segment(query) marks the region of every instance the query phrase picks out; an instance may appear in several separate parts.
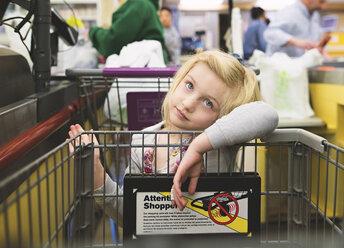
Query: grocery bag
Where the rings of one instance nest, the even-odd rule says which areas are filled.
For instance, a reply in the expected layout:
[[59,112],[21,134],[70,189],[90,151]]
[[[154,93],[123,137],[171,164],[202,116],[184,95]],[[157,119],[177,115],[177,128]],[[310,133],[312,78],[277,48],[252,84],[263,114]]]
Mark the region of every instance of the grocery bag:
[[293,58],[284,53],[275,53],[270,57],[259,51],[255,51],[252,57],[250,58],[249,63],[254,64],[260,69],[259,82],[260,80],[260,88],[263,99],[277,110],[280,118],[285,118],[302,119],[313,116],[314,112],[311,107],[310,102],[308,81],[308,68],[314,66],[321,64],[324,59],[317,49],[308,50],[302,57]]
[[[105,67],[109,68],[128,67],[136,68],[149,67],[156,67],[161,68],[166,66],[164,62],[162,48],[160,42],[153,40],[144,40],[140,41],[137,41],[130,43],[122,48],[119,55],[113,54],[108,57],[106,61]],[[152,79],[146,78],[127,78],[125,83],[121,82],[118,86],[116,78],[108,93],[108,97],[105,99],[104,108],[104,113],[106,117],[118,122],[127,122],[127,108],[126,97],[128,92],[139,91],[152,91],[153,89],[157,90],[158,83],[147,83],[152,81]],[[137,89],[133,85],[141,85]],[[158,81],[157,79],[153,79],[153,82]]]

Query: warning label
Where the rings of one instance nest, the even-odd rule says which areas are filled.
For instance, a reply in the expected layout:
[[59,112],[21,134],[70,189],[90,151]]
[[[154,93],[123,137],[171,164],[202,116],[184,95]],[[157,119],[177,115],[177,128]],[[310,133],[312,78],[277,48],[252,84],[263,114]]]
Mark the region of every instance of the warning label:
[[212,233],[248,233],[248,195],[246,191],[238,192],[198,192],[193,195],[184,193],[184,197],[187,202],[186,208],[181,212],[176,206],[172,206],[170,199],[170,192],[137,192],[136,201],[136,235],[167,234],[189,234]]

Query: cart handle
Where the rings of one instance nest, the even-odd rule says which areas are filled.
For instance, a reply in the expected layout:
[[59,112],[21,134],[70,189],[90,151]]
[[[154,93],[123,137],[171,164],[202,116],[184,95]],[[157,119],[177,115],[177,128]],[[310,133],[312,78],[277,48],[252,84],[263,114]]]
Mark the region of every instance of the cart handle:
[[77,112],[78,107],[78,103],[76,102],[72,105],[70,105],[63,109],[59,112],[45,121],[36,126],[22,134],[7,144],[0,148],[0,171],[5,168],[10,164],[17,160],[19,156],[24,154],[28,152],[33,147],[39,143],[52,133],[57,130],[68,122],[73,115]]
[[149,68],[147,67],[141,68],[122,67],[118,68],[114,68],[94,69],[66,69],[66,75],[75,77],[82,76],[93,76],[116,77],[128,77],[132,78],[141,77],[173,77],[177,71],[178,71],[179,67],[154,67]]
[[103,71],[103,76],[107,76],[126,77],[173,77],[177,71],[178,71],[179,67],[173,67],[157,68],[159,67],[151,68],[146,67],[142,68],[136,68],[122,67],[120,68],[104,68]]
[[327,140],[324,138],[303,129],[292,128],[290,129],[277,129],[269,135],[268,136],[261,139],[264,142],[299,142],[304,144],[322,153],[324,152],[325,148],[324,144]]

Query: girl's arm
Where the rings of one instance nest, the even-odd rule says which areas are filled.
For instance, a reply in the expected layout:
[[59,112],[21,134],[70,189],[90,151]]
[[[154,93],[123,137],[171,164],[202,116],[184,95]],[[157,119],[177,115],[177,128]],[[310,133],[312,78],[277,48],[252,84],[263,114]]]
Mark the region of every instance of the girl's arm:
[[[104,169],[100,161],[100,156],[99,149],[95,149],[94,152],[94,189],[96,189],[102,186],[103,186],[104,180]],[[81,135],[80,138],[82,140],[76,139],[76,144],[82,143],[87,144],[91,142],[93,142],[95,146],[99,144],[94,134],[93,138],[91,134],[88,135]],[[84,129],[78,124],[70,126],[69,137],[71,138],[84,132]],[[74,152],[74,148],[72,143],[70,141],[69,145],[69,149],[72,154]]]
[[[99,149],[94,149],[94,194],[97,195],[109,194],[114,195],[122,195],[122,189],[118,187],[117,183],[113,181],[108,175],[109,174],[104,173],[104,169],[100,161],[100,154]],[[116,197],[111,196],[109,197],[95,197],[95,202],[99,207],[103,209],[105,213],[113,219],[118,225],[122,226],[122,208],[123,202],[121,197],[116,198]],[[85,134],[80,136],[80,140],[76,139],[76,144],[81,143],[87,144],[93,142],[95,146],[99,144],[95,136],[90,134],[88,135]],[[71,138],[84,132],[83,128],[78,124],[70,126],[69,137]],[[75,151],[72,143],[69,143],[69,149],[71,153]],[[105,177],[105,185],[104,182],[104,175]]]
[[[119,226],[123,226],[123,188],[118,185],[115,181],[113,181],[107,173],[104,173],[104,168],[100,161],[100,154],[99,149],[94,149],[94,195],[104,195],[100,197],[95,197],[95,202],[97,206],[103,209],[105,213],[115,221]],[[142,155],[140,152],[143,150],[140,148],[132,148],[131,159],[131,170],[129,166],[126,169],[125,174],[130,173],[141,173],[141,161]],[[76,144],[81,143],[87,144],[91,142],[95,145],[99,144],[95,136],[85,134],[80,136],[80,141],[76,139]],[[84,132],[83,128],[78,124],[70,126],[69,136],[71,138]],[[132,144],[142,144],[142,135],[134,134],[132,140]],[[71,153],[75,151],[72,143],[70,143],[69,148]],[[113,195],[106,198],[105,195]],[[104,179],[104,174],[105,176],[105,182]]]
[[227,115],[217,120],[215,123],[205,130],[205,131],[214,150],[223,146],[230,146],[236,144],[243,143],[256,138],[261,138],[266,136],[272,132],[278,125],[278,115],[276,110],[270,105],[262,101],[258,101],[242,105],[236,108]]
[[[103,209],[105,213],[115,221],[118,226],[123,226],[123,186],[121,187],[106,174],[105,184],[103,184],[104,181],[101,181],[101,186],[93,191],[95,195],[113,195],[108,197],[103,196],[101,197],[95,197],[95,201],[98,206]],[[140,148],[132,148],[131,157],[131,164],[126,167],[125,174],[131,173],[136,174],[141,173],[141,163],[140,163],[142,156],[139,156],[142,149]],[[138,135],[134,133],[132,140],[132,144],[141,143],[142,138]],[[105,178],[102,176],[102,180]]]
[[198,180],[201,170],[201,165],[203,154],[208,151],[224,146],[228,146],[236,144],[243,143],[256,138],[261,138],[266,136],[276,128],[278,123],[278,115],[275,109],[266,103],[260,101],[242,105],[233,110],[232,112],[218,120],[204,132],[193,140],[183,158],[174,177],[173,192],[175,200],[171,202],[177,205],[180,210],[184,209],[186,205],[186,201],[182,198],[181,186],[189,176],[190,178],[190,184],[188,190],[192,195],[195,192]]
[[177,205],[180,210],[183,210],[186,205],[186,201],[182,196],[181,187],[184,182],[190,177],[190,181],[188,191],[190,194],[194,194],[196,190],[198,179],[200,175],[202,167],[202,158],[204,153],[213,149],[212,145],[211,145],[207,135],[204,131],[203,133],[196,137],[189,146],[182,160],[174,177],[173,183],[174,183],[172,188],[174,197],[174,202],[172,199],[172,205]]

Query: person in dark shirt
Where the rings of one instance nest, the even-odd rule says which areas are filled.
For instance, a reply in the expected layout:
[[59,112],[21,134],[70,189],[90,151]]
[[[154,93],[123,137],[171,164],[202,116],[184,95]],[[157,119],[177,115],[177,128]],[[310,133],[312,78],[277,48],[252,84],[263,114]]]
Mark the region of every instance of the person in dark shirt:
[[159,17],[164,29],[164,37],[167,51],[169,56],[168,57],[169,59],[168,66],[180,66],[181,62],[180,63],[181,43],[181,38],[177,30],[174,26],[172,20],[172,12],[170,8],[166,7],[162,7],[159,12]]
[[[106,58],[113,54],[119,54],[122,48],[132,42],[146,40],[156,40],[160,42],[163,49],[164,43],[163,28],[157,12],[159,8],[159,0],[128,0],[112,14],[112,23],[109,29],[98,27],[94,27],[90,29],[89,36],[92,43],[99,53]],[[163,57],[166,57],[165,53]]]
[[252,20],[245,34],[244,39],[244,59],[249,59],[252,55],[254,50],[256,49],[265,52],[267,44],[263,36],[263,34],[266,28],[269,21],[266,17],[264,9],[263,9],[259,7],[253,7],[251,10],[251,16]]

